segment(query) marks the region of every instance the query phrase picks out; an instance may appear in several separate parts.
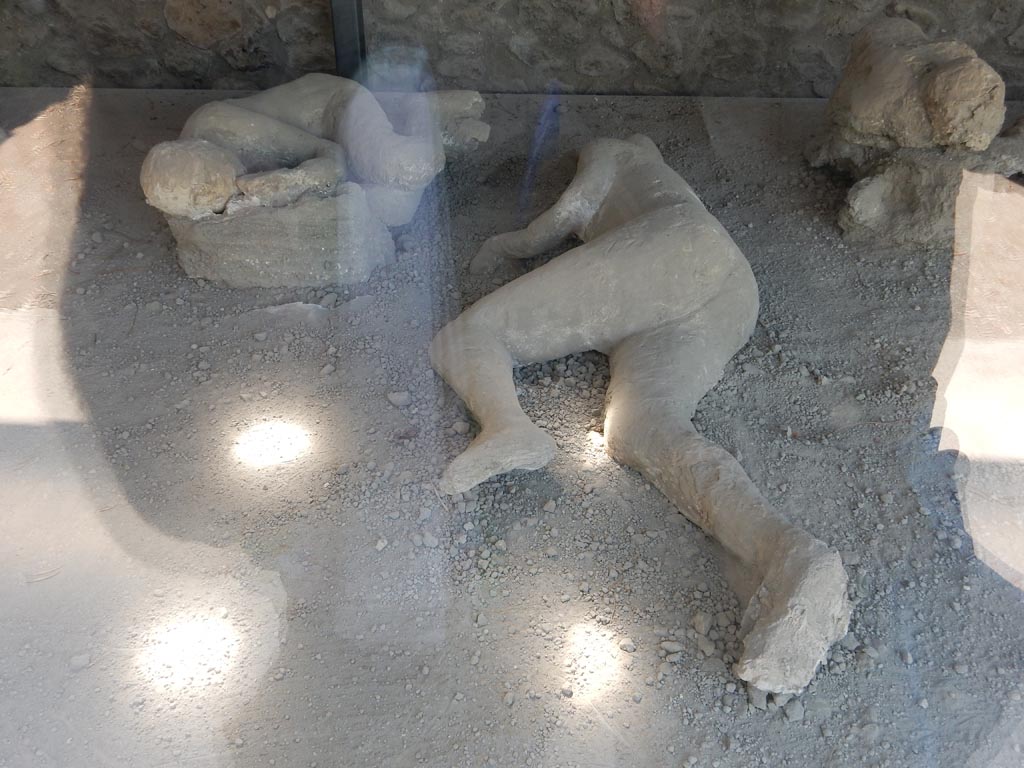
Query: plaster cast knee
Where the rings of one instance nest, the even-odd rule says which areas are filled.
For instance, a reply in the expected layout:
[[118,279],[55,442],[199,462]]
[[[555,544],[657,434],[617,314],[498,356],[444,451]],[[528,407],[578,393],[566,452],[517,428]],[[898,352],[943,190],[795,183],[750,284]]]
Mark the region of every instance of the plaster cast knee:
[[333,136],[345,149],[352,169],[360,180],[368,183],[394,186],[404,189],[422,189],[444,168],[445,159],[439,136],[431,134],[416,136],[406,136],[396,133],[386,114],[371,92],[360,86],[351,91],[340,95],[327,107],[334,121]]

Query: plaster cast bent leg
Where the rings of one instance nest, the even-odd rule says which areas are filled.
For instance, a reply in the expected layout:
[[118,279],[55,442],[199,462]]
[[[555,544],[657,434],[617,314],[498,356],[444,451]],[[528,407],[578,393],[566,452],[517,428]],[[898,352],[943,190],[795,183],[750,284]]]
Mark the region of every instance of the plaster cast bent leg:
[[[482,424],[481,434],[465,452],[454,460],[442,480],[447,492],[462,492],[494,475],[517,469],[537,469],[554,456],[554,443],[546,433],[531,424],[519,406],[512,378],[514,364],[539,362],[590,349],[608,352],[624,337],[678,317],[680,309],[702,303],[701,296],[712,296],[718,287],[708,275],[695,275],[684,281],[670,279],[680,257],[656,243],[644,245],[644,232],[665,230],[681,220],[676,208],[666,208],[649,214],[567,252],[482,298],[439,333],[430,347],[433,366],[466,402]],[[628,253],[628,269],[623,270],[623,252]]]
[[606,445],[612,458],[636,469],[669,498],[686,517],[719,542],[763,580],[741,619],[745,650],[735,670],[738,676],[763,690],[797,693],[808,682],[831,644],[846,631],[849,615],[845,572],[838,554],[794,525],[772,508],[730,453],[699,435],[690,422],[699,400],[718,381],[728,360],[746,343],[757,315],[757,289],[749,269],[729,278],[720,295],[686,319],[634,335],[618,344],[610,355],[611,373],[605,424]]
[[432,365],[465,402],[481,425],[481,432],[469,448],[453,460],[441,480],[442,490],[447,493],[458,493],[469,489],[495,475],[518,469],[540,469],[553,458],[556,446],[551,437],[532,423],[520,407],[513,378],[513,359],[498,329],[477,322],[466,312],[443,329],[432,342],[430,352]]

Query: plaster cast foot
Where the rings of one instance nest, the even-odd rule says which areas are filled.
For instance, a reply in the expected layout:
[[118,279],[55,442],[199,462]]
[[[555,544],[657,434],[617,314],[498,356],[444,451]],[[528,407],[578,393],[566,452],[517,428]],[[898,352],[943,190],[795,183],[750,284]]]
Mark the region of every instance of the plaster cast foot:
[[452,494],[463,492],[496,475],[519,469],[538,469],[549,463],[554,456],[556,446],[554,440],[545,432],[531,423],[491,432],[485,430],[475,439],[468,449],[453,460],[441,479],[441,491]]
[[847,596],[847,576],[838,553],[802,531],[793,531],[784,538],[785,544],[767,571],[761,584],[744,613],[742,627],[745,632],[743,656],[733,669],[737,676],[762,690],[783,693],[800,693],[813,677],[819,664],[832,644],[846,633],[851,609]]

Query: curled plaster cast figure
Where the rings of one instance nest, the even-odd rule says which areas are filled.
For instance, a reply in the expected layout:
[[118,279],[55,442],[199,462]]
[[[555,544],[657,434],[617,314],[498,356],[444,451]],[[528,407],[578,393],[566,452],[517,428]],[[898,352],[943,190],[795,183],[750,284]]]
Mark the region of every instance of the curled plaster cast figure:
[[898,148],[927,148],[938,147],[976,151],[985,150],[999,132],[1005,118],[1005,86],[1001,77],[968,46],[955,40],[931,41],[914,22],[901,18],[883,18],[866,25],[852,40],[850,56],[826,110],[827,136],[816,152],[815,164],[830,164],[854,170],[871,164],[882,155]]
[[956,220],[956,203],[965,171],[1011,177],[1024,172],[1024,121],[1018,121],[994,139],[985,151],[899,149],[878,162],[849,190],[845,204],[839,214],[839,222],[848,240],[880,239],[896,243],[914,243],[930,246],[948,246],[953,243],[957,225],[963,226],[970,222]]
[[916,24],[906,19],[883,18],[869,24],[856,35],[839,84],[827,107],[825,135],[809,148],[808,157],[813,166],[827,165],[852,175],[855,182],[839,215],[839,223],[848,239],[879,239],[885,241],[940,246],[952,244],[954,230],[954,208],[964,170],[1010,176],[1024,170],[1024,144],[1011,129],[999,134],[1005,118],[1005,87],[1001,77],[970,48],[959,41],[930,41]]
[[731,454],[699,435],[690,422],[699,400],[718,381],[728,360],[749,340],[758,312],[758,289],[749,264],[722,226],[705,208],[688,184],[668,166],[649,137],[637,135],[626,141],[600,139],[582,149],[575,178],[556,204],[524,229],[488,239],[471,264],[472,272],[486,272],[505,258],[530,258],[577,235],[584,243],[484,297],[439,332],[431,346],[431,363],[468,405],[482,426],[479,436],[448,468],[441,483],[449,494],[467,490],[497,473],[542,467],[552,459],[556,444],[520,409],[513,380],[513,367],[593,349],[610,356],[611,374],[604,430],[611,457],[640,471],[690,519],[763,578],[743,617],[744,654],[736,666],[737,676],[766,691],[798,692],[807,685],[831,644],[846,632],[850,610],[846,592],[847,578],[838,553],[788,521],[769,505]]
[[374,94],[352,80],[323,74],[311,74],[252,96],[204,104],[187,120],[179,139],[154,146],[143,164],[140,180],[148,202],[164,212],[179,245],[179,259],[189,275],[220,280],[236,286],[311,285],[364,280],[371,269],[394,254],[387,228],[409,223],[425,189],[445,165],[445,149],[462,150],[488,138],[489,127],[478,119],[485,106],[479,93],[467,91]]

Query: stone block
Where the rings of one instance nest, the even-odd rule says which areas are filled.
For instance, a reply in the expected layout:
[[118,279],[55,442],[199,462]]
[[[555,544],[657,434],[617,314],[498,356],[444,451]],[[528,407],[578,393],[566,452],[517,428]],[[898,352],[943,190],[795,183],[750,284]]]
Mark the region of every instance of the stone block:
[[308,195],[285,207],[253,206],[229,213],[194,220],[177,216],[168,216],[168,222],[178,245],[178,259],[185,272],[195,278],[203,278],[239,288],[254,287],[315,286],[364,282],[375,268],[394,256],[393,240],[384,223],[369,210],[363,190],[357,184],[345,183],[339,188],[337,196],[324,198]]

